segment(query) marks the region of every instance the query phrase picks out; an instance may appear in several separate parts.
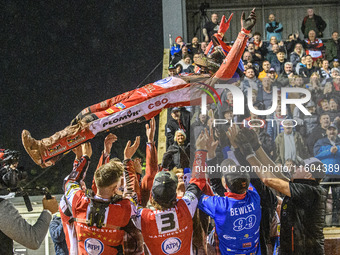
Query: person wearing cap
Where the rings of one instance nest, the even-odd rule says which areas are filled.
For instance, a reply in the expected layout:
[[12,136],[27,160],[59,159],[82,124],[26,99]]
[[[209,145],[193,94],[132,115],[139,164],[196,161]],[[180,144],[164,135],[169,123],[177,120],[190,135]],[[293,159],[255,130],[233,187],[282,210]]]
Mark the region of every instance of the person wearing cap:
[[180,52],[184,44],[183,39],[181,36],[177,36],[175,40],[175,43],[171,48],[170,52],[171,56],[174,56],[175,54]]
[[167,148],[174,143],[174,139],[175,133],[177,130],[182,130],[186,133],[188,133],[190,128],[190,127],[185,126],[184,121],[183,123],[183,118],[181,118],[181,109],[178,107],[173,107],[171,111],[171,118],[166,124],[166,142]]
[[182,199],[177,199],[177,178],[175,174],[170,171],[161,171],[156,174],[152,186],[150,200],[153,209],[145,208],[138,208],[136,217],[133,219],[135,224],[141,231],[149,254],[193,254],[192,246],[193,236],[193,217],[197,208],[198,200],[202,193],[202,190],[206,184],[204,173],[197,170],[203,166],[202,162],[206,157],[206,153],[208,138],[207,132],[205,133],[202,132],[196,142],[196,146],[197,150],[195,156],[194,165],[191,179]]
[[239,131],[235,128],[230,130],[230,136],[240,149],[242,153],[252,167],[256,167],[256,173],[263,183],[268,186],[285,195],[281,205],[280,254],[324,254],[324,240],[323,229],[325,217],[326,194],[326,190],[319,185],[324,176],[325,172],[322,162],[316,158],[312,158],[301,160],[300,166],[295,168],[289,180],[281,171],[270,171],[268,167],[278,167],[272,162],[259,143],[257,135],[254,131],[244,128]]
[[260,235],[261,210],[260,197],[255,188],[250,183],[250,176],[246,171],[242,171],[240,166],[236,166],[235,162],[230,159],[225,159],[220,165],[221,169],[224,169],[222,173],[222,185],[227,191],[224,197],[216,196],[202,195],[199,201],[198,208],[215,220],[215,229],[219,243],[217,247],[221,254],[256,254],[260,253],[260,247],[259,243]]
[[174,65],[170,64],[168,68],[168,74],[169,76],[173,76],[177,75],[176,67]]
[[325,55],[326,59],[330,62],[334,61],[334,59],[340,59],[340,43],[339,34],[337,31],[333,31],[331,38],[332,36],[332,38],[326,42],[325,47],[326,45],[326,50]]
[[[323,182],[338,182],[340,179],[340,139],[338,135],[338,129],[336,125],[332,124],[327,128],[326,133],[327,137],[322,138],[317,141],[314,147],[314,153],[315,157],[321,160],[326,167],[326,177]],[[332,224],[340,224],[340,220],[339,216],[340,210],[340,192],[339,185],[324,185],[324,189],[325,187],[328,192],[329,187],[331,187],[332,193],[333,203]]]

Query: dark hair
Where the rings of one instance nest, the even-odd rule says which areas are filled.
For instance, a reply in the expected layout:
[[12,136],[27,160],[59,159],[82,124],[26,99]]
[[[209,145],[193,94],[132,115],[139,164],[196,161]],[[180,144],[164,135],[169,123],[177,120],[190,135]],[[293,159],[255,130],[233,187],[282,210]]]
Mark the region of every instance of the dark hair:
[[256,35],[259,35],[261,37],[262,36],[260,32],[254,32],[253,37]]

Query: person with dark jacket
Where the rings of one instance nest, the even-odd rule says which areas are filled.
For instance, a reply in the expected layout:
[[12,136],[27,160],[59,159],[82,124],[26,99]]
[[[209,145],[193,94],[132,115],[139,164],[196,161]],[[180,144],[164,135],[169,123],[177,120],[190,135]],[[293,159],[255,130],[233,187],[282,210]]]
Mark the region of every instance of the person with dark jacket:
[[340,59],[340,44],[339,33],[336,31],[335,30],[332,34],[332,39],[328,40],[326,43],[326,51],[325,55],[327,60],[331,62],[332,61],[335,59]]
[[307,145],[310,155],[313,155],[314,146],[317,141],[322,138],[326,136],[326,131],[330,124],[330,118],[328,114],[326,113],[322,113],[320,116],[319,121],[320,125],[316,126],[311,133],[307,139]]
[[49,227],[51,238],[54,244],[54,247],[56,255],[67,255],[69,254],[66,242],[65,235],[60,215],[59,216],[55,215],[54,215]]
[[[250,165],[259,169],[256,173],[266,186],[270,187],[285,195],[281,208],[280,247],[280,254],[324,254],[324,238],[323,231],[325,216],[326,194],[326,190],[319,185],[324,175],[324,171],[322,162],[315,158],[306,159],[302,162],[300,167],[296,167],[294,172],[291,176],[290,180],[280,172],[272,171],[268,171],[268,166],[276,167],[275,163],[271,161],[267,154],[263,150],[260,145],[256,133],[251,130],[244,128],[239,131],[235,128],[230,130],[229,138],[235,142]],[[315,171],[309,171],[312,167]],[[263,167],[266,166],[267,170]]]
[[323,32],[327,25],[325,21],[319,16],[315,14],[313,8],[309,8],[307,11],[307,13],[308,15],[304,17],[301,27],[301,30],[304,35],[305,39],[306,38],[308,37],[308,33],[310,30],[314,30],[317,34],[318,37],[323,37]]
[[168,147],[167,152],[171,152],[173,159],[173,163],[170,168],[175,167],[184,169],[185,168],[190,168],[190,145],[191,144],[186,141],[186,135],[184,131],[182,130],[178,130],[175,132],[174,139],[174,143]]
[[174,107],[171,111],[171,117],[172,117],[166,124],[166,143],[167,149],[174,141],[174,136],[176,131],[180,129],[183,130],[184,130],[185,133],[188,133],[190,129],[189,126],[185,126],[185,125],[183,122],[183,117],[181,111],[181,109],[177,107]]

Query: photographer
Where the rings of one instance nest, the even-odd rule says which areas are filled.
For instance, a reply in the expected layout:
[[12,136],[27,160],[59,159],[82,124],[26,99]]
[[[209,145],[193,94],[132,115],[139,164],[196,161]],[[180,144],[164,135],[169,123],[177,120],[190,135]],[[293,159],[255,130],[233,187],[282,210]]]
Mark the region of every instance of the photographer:
[[0,254],[4,255],[13,254],[13,240],[30,249],[38,249],[43,241],[48,230],[52,215],[58,211],[58,204],[55,198],[49,199],[44,198],[42,202],[44,209],[37,221],[33,226],[27,223],[25,219],[20,215],[18,211],[10,201],[6,199],[14,196],[8,196],[11,190],[16,188],[19,180],[22,179],[23,174],[17,169],[19,152],[7,150],[0,150],[0,216]]

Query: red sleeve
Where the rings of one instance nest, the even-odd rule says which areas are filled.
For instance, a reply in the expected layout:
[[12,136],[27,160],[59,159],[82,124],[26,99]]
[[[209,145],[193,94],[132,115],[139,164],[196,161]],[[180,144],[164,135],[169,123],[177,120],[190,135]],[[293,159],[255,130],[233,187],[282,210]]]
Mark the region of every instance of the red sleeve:
[[234,44],[226,58],[224,60],[218,71],[216,72],[215,77],[221,79],[227,79],[232,78],[236,70],[237,70],[238,64],[241,58],[247,43],[248,38],[249,37],[241,32],[240,32]]
[[90,160],[88,156],[82,156],[79,160],[75,160],[73,166],[72,172],[67,176],[65,182],[66,180],[65,185],[70,181],[74,181],[79,183],[81,181],[85,179],[87,170],[89,166]]
[[132,160],[124,160],[125,173],[125,182],[124,193],[124,197],[134,197],[136,193],[137,197],[137,201],[136,202],[140,203],[141,199],[140,186],[139,188],[138,178]]
[[158,171],[157,152],[156,148],[155,143],[148,143],[146,149],[146,164],[145,175],[142,180],[141,191],[141,203],[143,207],[144,207],[149,199],[150,193],[153,183],[154,178]]

